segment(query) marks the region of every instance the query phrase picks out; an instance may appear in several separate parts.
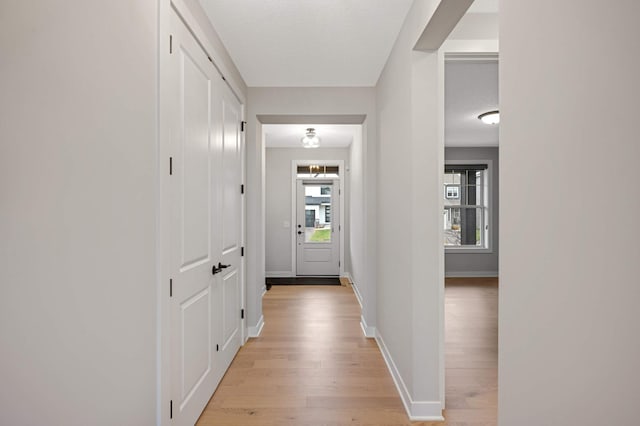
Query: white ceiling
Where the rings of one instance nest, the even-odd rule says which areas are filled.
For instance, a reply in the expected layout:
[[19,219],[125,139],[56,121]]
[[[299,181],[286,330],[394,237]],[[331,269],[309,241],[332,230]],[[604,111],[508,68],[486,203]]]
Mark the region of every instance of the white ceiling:
[[[375,85],[413,0],[199,0],[204,8],[248,86],[253,87],[366,87]],[[447,63],[446,83],[445,146],[495,146],[499,143],[497,126],[486,126],[477,119],[478,114],[498,107],[497,64],[457,63]],[[476,27],[482,27],[482,38],[497,37],[498,0],[475,0],[456,30],[465,39],[474,38],[479,31]],[[301,138],[309,125],[264,125],[268,147],[299,147]],[[317,129],[323,147],[344,147],[349,145],[353,137],[353,126],[310,125]]]
[[448,61],[445,65],[445,146],[498,146],[498,125],[486,125],[477,118],[480,113],[498,109],[498,65],[497,61],[474,62],[470,61]]
[[316,129],[316,134],[320,139],[320,148],[344,148],[350,145],[357,130],[360,126],[356,125],[312,125],[314,124],[302,125],[265,124],[262,126],[265,137],[265,144],[267,148],[302,148],[301,138],[305,136],[306,129],[310,127]]
[[248,86],[255,87],[367,87],[375,86],[413,0],[199,0]]

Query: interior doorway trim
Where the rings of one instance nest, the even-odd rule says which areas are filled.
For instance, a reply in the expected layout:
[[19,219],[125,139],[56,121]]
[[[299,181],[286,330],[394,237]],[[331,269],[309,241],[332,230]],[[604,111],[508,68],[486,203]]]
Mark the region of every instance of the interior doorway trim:
[[[297,277],[297,241],[294,223],[296,222],[297,205],[296,201],[297,195],[297,174],[298,166],[314,165],[318,165],[322,166],[327,165],[338,165],[338,179],[333,178],[331,179],[339,181],[339,225],[338,234],[340,239],[339,244],[339,275],[344,277],[344,268],[345,264],[344,260],[345,242],[344,233],[345,227],[343,226],[345,217],[345,178],[344,174],[345,170],[344,164],[344,160],[292,160],[291,179],[291,231],[291,262],[293,275]],[[326,178],[318,178],[319,181],[326,181]],[[305,182],[314,178],[304,178]]]

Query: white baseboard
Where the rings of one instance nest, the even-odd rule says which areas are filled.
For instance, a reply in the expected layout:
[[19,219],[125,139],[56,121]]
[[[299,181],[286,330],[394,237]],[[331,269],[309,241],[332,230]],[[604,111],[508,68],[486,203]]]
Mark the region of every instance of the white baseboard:
[[368,338],[375,338],[377,333],[376,332],[376,328],[367,324],[365,319],[364,316],[361,316],[361,320],[360,323],[364,336]]
[[389,371],[393,379],[407,413],[411,421],[444,421],[442,414],[442,403],[439,401],[414,401],[411,396],[387,348],[381,335],[377,332],[375,337]]
[[353,283],[354,281],[350,273],[346,271],[341,274],[341,277],[346,278],[348,279],[350,283]]
[[445,277],[450,278],[458,277],[461,278],[484,277],[498,277],[498,271],[445,271]]
[[277,278],[282,277],[287,278],[296,276],[294,272],[292,271],[266,271],[264,275],[268,278]]
[[259,337],[264,325],[264,318],[261,314],[261,316],[258,321],[258,323],[254,326],[249,326],[248,329],[248,337],[250,338],[254,338]]
[[363,309],[362,297],[357,285],[353,280],[350,280],[351,284],[351,286],[359,304],[361,309]]

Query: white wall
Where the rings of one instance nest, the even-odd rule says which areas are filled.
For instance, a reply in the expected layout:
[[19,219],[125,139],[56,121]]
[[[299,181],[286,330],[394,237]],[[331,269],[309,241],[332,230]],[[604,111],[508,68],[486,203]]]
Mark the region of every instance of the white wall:
[[[267,276],[281,276],[285,273],[295,277],[295,265],[292,265],[292,233],[296,232],[296,218],[291,216],[292,212],[292,160],[343,160],[345,165],[341,178],[345,181],[345,195],[344,218],[342,218],[342,235],[345,240],[345,262],[350,252],[349,247],[349,200],[350,196],[349,181],[350,173],[346,171],[349,163],[349,148],[320,149],[307,149],[267,148],[266,153],[266,239],[265,266]],[[289,228],[283,227],[286,220],[289,224]]]
[[349,147],[349,190],[347,194],[349,201],[349,208],[348,227],[349,237],[348,256],[345,256],[345,269],[349,274],[353,284],[357,288],[358,284],[355,277],[362,278],[366,276],[364,271],[360,269],[365,266],[366,250],[364,239],[366,233],[364,220],[365,214],[365,183],[363,130],[361,126],[355,132],[352,143]]
[[442,205],[441,188],[444,153],[443,139],[440,135],[444,114],[438,111],[438,98],[443,95],[442,77],[443,65],[439,65],[437,52],[419,52],[412,50],[439,1],[415,1],[377,85],[377,99],[379,131],[378,249],[378,334],[387,357],[393,361],[398,379],[405,388],[404,399],[411,415],[417,418],[440,417],[442,389],[440,340],[442,325],[442,300],[444,253],[442,242]]
[[156,420],[156,188],[156,130],[158,1],[146,0],[134,2],[90,2],[75,0],[48,2],[9,0],[0,2],[0,94],[0,200],[0,245],[2,296],[0,300],[0,425],[153,425]]
[[638,310],[640,270],[638,212],[640,208],[637,185],[640,145],[638,141],[638,112],[640,61],[638,53],[640,2],[619,0],[610,8],[595,0],[542,1],[532,2],[501,1],[500,8],[501,203],[499,387],[499,425],[637,425],[640,414],[640,339]]
[[[158,47],[168,49],[168,33],[158,34],[167,22],[170,1],[141,0],[133,3],[62,0],[54,3],[8,0],[0,3],[0,48],[4,55],[0,65],[0,142],[0,236],[2,297],[0,301],[0,378],[0,425],[151,425],[168,418],[168,404],[157,405],[161,384],[158,380],[159,364],[159,301],[167,286],[157,276],[158,158]],[[246,96],[246,87],[196,0],[177,0],[199,24],[204,43],[240,96]]]
[[459,277],[470,276],[497,276],[498,270],[499,246],[499,151],[497,147],[481,147],[469,148],[447,147],[445,151],[445,161],[450,160],[464,161],[475,160],[491,160],[490,192],[491,240],[491,251],[484,253],[474,253],[456,252],[450,249],[445,252],[445,276]]
[[364,202],[368,209],[359,211],[364,215],[359,220],[363,223],[365,252],[362,266],[353,265],[353,271],[363,271],[363,275],[355,278],[363,303],[363,323],[375,325],[376,317],[376,300],[375,283],[377,278],[374,269],[376,250],[376,195],[375,191],[377,178],[376,167],[376,128],[375,90],[371,88],[249,88],[247,118],[248,124],[246,136],[247,148],[247,161],[248,251],[258,253],[257,259],[249,266],[247,303],[253,307],[255,311],[248,313],[248,321],[250,325],[261,317],[261,296],[264,288],[265,266],[265,242],[264,235],[265,189],[264,185],[265,151],[260,119],[265,120],[265,115],[282,118],[287,122],[287,117],[310,115],[318,118],[315,122],[323,124],[317,120],[343,116],[362,115],[366,117],[362,127],[364,132],[362,153],[364,177]]
[[447,40],[497,40],[499,35],[499,13],[466,13],[460,20],[449,36]]

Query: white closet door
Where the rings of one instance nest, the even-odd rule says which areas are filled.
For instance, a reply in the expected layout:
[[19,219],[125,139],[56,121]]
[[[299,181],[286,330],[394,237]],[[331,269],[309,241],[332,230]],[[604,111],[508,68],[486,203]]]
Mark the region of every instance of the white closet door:
[[218,324],[214,293],[216,277],[212,273],[212,268],[219,260],[219,233],[214,231],[218,208],[215,172],[213,101],[217,95],[214,90],[219,76],[205,54],[179,17],[172,11],[171,21],[172,41],[171,68],[167,72],[171,73],[173,114],[171,143],[172,168],[168,195],[171,201],[171,221],[170,238],[172,293],[170,301],[171,353],[171,392],[173,425],[193,425],[196,421],[214,391],[220,376],[215,350],[218,337]]
[[231,91],[222,80],[217,85],[220,95],[217,99],[217,113],[219,134],[219,151],[217,173],[220,182],[219,215],[221,220],[216,223],[215,233],[221,237],[221,263],[223,268],[218,275],[220,276],[219,286],[221,322],[220,359],[223,369],[228,367],[242,343],[242,326],[241,311],[243,294],[242,289],[243,280],[241,263],[242,229],[243,220],[241,187],[242,183],[242,160],[243,152],[241,132],[241,106]]

